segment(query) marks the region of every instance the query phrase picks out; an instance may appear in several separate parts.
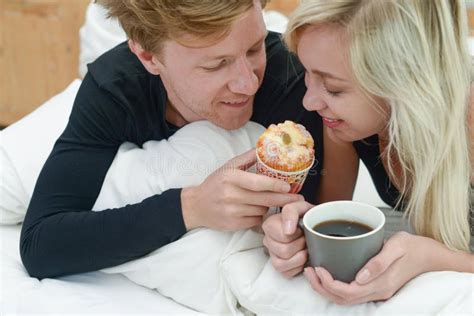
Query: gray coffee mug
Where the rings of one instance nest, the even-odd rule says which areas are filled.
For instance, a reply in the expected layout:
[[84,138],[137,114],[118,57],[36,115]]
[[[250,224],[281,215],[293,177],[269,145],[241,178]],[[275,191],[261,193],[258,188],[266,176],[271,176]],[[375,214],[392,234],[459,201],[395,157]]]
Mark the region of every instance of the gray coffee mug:
[[[377,207],[362,203],[350,201],[334,201],[318,205],[309,210],[304,216],[302,220],[309,256],[309,262],[311,266],[316,267],[321,266],[330,272],[334,279],[349,283],[354,280],[357,273],[366,263],[369,259],[376,255],[383,247],[385,216]],[[366,233],[349,237],[337,237],[317,232],[312,228],[319,224],[330,221],[338,221],[340,220],[360,223],[369,226],[372,230]]]

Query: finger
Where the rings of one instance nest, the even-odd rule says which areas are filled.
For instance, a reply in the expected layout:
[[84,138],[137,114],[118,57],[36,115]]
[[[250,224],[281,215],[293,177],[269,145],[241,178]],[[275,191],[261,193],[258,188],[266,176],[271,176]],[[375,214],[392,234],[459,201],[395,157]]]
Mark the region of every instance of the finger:
[[304,264],[291,270],[287,271],[281,274],[287,279],[291,279],[292,278],[303,271],[305,265]]
[[380,297],[380,295],[376,293],[373,293],[373,294],[366,296],[361,297],[347,303],[352,305],[361,304],[369,302],[380,301],[387,300],[385,299]]
[[306,201],[299,201],[294,203],[288,204],[284,206],[281,213],[282,215],[282,223],[283,227],[282,228],[284,233],[290,235],[294,233],[298,227],[298,222],[300,217],[308,210],[314,206]]
[[379,291],[381,290],[377,291],[374,291],[370,294],[365,296],[357,297],[359,298],[354,298],[351,300],[344,299],[344,300],[343,304],[348,305],[352,305],[361,304],[369,302],[379,302],[387,300],[392,297],[394,293],[385,291]]
[[252,205],[247,204],[243,205],[239,204],[234,206],[235,210],[234,214],[237,216],[248,217],[258,216],[263,217],[268,211],[268,207],[264,206]]
[[306,248],[305,240],[303,236],[294,240],[290,242],[278,242],[272,239],[267,236],[265,236],[263,240],[263,244],[273,253],[278,257],[282,259],[288,259],[292,257],[297,253],[302,250]]
[[255,164],[257,159],[256,156],[256,151],[254,147],[246,152],[238,156],[237,156],[230,160],[219,169],[223,169],[221,168],[229,169],[235,169],[246,170],[250,167]]
[[281,218],[281,214],[276,214],[267,218],[263,223],[262,228],[265,233],[264,239],[271,239],[276,242],[283,243],[287,243],[292,242],[299,238],[303,235],[303,231],[299,228],[291,235],[285,234],[282,230]]
[[379,254],[370,259],[358,273],[356,277],[356,282],[361,285],[366,284],[370,282],[385,272],[391,265],[405,254],[405,250],[398,240],[389,240],[383,247]]
[[360,285],[356,282],[351,282],[350,284],[333,279],[331,275],[328,271],[321,267],[316,267],[315,271],[317,275],[320,279],[323,286],[328,292],[343,299],[344,299],[345,303],[350,303],[373,294],[374,293],[373,286],[367,285]]
[[256,206],[269,208],[270,207],[281,207],[287,204],[296,202],[304,200],[304,196],[297,194],[284,193],[264,192],[255,192],[243,189],[239,187],[231,188],[222,194],[222,199],[227,203],[231,203],[240,207],[242,205],[252,205]]
[[296,202],[300,201],[304,199],[304,197],[298,194],[281,193],[265,192],[240,191],[236,193],[236,197],[238,196],[240,201],[244,201],[249,204],[270,207],[282,207],[287,204]]
[[269,248],[270,258],[271,256],[271,262],[274,268],[281,273],[282,273],[296,269],[297,267],[301,267],[306,263],[308,255],[306,250],[302,250],[297,253],[292,257],[288,259],[284,259],[280,258],[273,253],[272,253]]
[[232,172],[233,177],[232,182],[239,187],[248,190],[256,192],[263,192],[265,191],[281,193],[288,193],[291,188],[290,184],[280,179],[269,177],[264,175],[247,172]]
[[304,275],[309,282],[314,291],[315,291],[324,297],[340,305],[343,301],[343,299],[327,291],[323,286],[320,279],[315,272],[315,269],[311,267],[306,267],[304,270]]

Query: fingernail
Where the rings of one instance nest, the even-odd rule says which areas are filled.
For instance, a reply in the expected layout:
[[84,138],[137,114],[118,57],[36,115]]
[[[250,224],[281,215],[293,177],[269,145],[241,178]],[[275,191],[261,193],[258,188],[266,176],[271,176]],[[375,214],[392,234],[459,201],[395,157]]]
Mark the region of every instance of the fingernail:
[[283,230],[285,234],[290,234],[292,233],[294,224],[293,221],[289,220],[285,220],[284,223],[284,225]]
[[315,266],[315,271],[317,275],[321,280],[322,277],[322,272],[320,268],[316,267]]
[[366,283],[369,279],[370,277],[370,273],[368,269],[364,269],[362,272],[357,275],[356,280],[357,283],[362,284]]
[[310,267],[306,267],[305,269],[304,267],[304,272],[303,272],[305,276],[307,276],[308,278],[309,274],[309,269],[312,269]]

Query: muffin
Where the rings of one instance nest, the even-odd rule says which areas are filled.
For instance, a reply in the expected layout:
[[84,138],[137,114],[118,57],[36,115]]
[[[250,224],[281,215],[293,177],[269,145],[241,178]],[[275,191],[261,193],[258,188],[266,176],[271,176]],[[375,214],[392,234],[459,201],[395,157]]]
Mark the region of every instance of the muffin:
[[262,163],[272,168],[280,171],[291,172],[303,170],[311,166],[314,159],[314,140],[308,131],[301,125],[288,120],[283,123],[275,124],[270,125],[262,134],[257,141],[257,154]]
[[308,131],[301,125],[288,120],[283,123],[275,124],[270,125],[262,134],[259,138],[256,145],[257,159],[257,172],[272,177],[282,179],[289,183],[292,187],[291,192],[297,192],[300,190],[309,170],[312,166],[314,161],[314,140]]

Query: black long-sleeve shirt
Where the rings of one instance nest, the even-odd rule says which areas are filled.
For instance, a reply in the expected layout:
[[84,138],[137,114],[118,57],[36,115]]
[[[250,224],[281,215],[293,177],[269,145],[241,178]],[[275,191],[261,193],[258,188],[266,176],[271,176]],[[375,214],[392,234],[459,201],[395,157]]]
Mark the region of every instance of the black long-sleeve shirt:
[[[110,165],[121,143],[127,141],[142,145],[145,141],[166,139],[178,129],[165,121],[165,110],[167,95],[159,76],[148,73],[125,42],[100,57],[88,67],[89,71],[84,79],[76,97],[67,127],[57,141],[38,178],[22,229],[20,245],[20,251],[23,262],[31,276],[44,278],[91,271],[120,264],[140,257],[178,239],[186,232],[183,220],[180,202],[181,189],[171,189],[160,195],[151,196],[140,203],[113,210],[98,212],[91,211]],[[255,98],[253,120],[265,126],[289,119],[302,123],[315,138],[317,163],[306,180],[302,193],[308,201],[313,202],[321,168],[322,146],[322,126],[320,117],[316,114],[305,111],[301,104],[305,90],[303,69],[295,57],[290,55],[284,47],[278,34],[270,32],[266,40],[267,66],[262,85]]]

